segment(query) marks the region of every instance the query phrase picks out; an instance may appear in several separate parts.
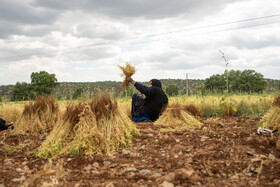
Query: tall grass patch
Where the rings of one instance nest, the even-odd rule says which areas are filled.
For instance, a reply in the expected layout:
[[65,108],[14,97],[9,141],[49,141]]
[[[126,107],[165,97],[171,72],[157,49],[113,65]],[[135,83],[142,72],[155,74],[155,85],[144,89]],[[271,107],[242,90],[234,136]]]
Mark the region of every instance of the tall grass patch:
[[0,118],[1,118],[8,122],[13,121],[11,122],[16,122],[21,117],[23,110],[23,104],[21,103],[16,103],[10,102],[8,103],[4,103],[1,105],[0,106]]
[[179,103],[183,105],[192,105],[196,107],[198,111],[198,116],[209,117],[226,117],[230,116],[247,117],[260,117],[264,115],[270,108],[273,100],[273,95],[231,95],[229,96],[190,96],[188,97],[184,96],[170,97],[169,100],[171,104],[175,103]]

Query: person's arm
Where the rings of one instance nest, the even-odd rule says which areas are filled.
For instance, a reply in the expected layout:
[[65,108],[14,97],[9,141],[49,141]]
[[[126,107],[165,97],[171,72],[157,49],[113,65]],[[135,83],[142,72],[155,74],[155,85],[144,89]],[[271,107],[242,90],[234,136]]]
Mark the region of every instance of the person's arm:
[[139,91],[146,96],[149,95],[150,95],[151,87],[146,86],[135,81],[130,77],[126,77],[126,81],[127,81],[133,84],[138,91]]
[[135,88],[146,96],[149,96],[151,93],[151,87],[149,87],[137,82],[136,81],[134,85],[135,87]]

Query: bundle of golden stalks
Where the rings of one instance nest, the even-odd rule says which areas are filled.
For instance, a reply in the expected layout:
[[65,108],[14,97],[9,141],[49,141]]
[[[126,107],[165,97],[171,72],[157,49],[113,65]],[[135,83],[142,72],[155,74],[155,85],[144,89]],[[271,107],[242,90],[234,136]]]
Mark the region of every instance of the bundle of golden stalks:
[[59,119],[60,114],[59,107],[57,103],[55,103],[55,99],[54,96],[40,96],[34,101],[30,101],[29,104],[26,104],[22,113],[22,115],[18,121],[16,121],[15,126],[15,131],[18,133],[49,133],[53,128]]
[[280,131],[280,95],[278,95],[274,100],[270,109],[261,120],[260,123],[264,126],[262,127],[268,128],[273,130],[277,130]]
[[0,118],[5,119],[6,122],[16,122],[22,115],[23,109],[24,108],[18,105],[12,104],[8,104],[6,105],[0,105]]
[[129,82],[126,81],[126,77],[130,77],[135,74],[135,67],[131,65],[128,63],[126,63],[126,66],[122,66],[118,65],[118,67],[122,70],[123,74],[122,72],[121,77],[124,77],[124,80],[122,85],[123,89],[127,89],[129,86]]
[[128,117],[120,108],[115,97],[114,97],[109,94],[95,95],[91,100],[87,102],[73,103],[68,105],[62,119],[53,130],[42,145],[37,151],[38,156],[45,159],[69,154],[73,156],[88,154],[102,154],[109,155],[121,148],[128,146],[132,144],[132,137],[135,135],[139,135],[139,132]]
[[162,125],[170,127],[177,129],[180,129],[197,128],[199,127],[203,124],[186,111],[184,109],[180,104],[174,103],[176,104],[169,105],[159,118],[154,124],[157,125]]

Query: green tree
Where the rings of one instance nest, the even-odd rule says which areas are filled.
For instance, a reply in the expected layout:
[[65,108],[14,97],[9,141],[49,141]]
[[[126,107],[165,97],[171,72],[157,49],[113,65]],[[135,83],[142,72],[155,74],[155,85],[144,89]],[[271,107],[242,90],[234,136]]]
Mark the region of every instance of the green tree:
[[19,82],[18,81],[12,90],[11,95],[11,101],[17,101],[28,100],[32,97],[32,93],[31,89],[30,84],[23,82],[21,83]]
[[204,83],[204,89],[208,90],[211,92],[216,92],[223,93],[227,88],[227,82],[226,80],[228,75],[229,92],[233,92],[231,93],[238,92],[257,93],[262,92],[264,91],[267,85],[267,83],[263,77],[263,75],[254,71],[255,70],[245,70],[241,72],[241,71],[237,70],[237,71],[232,70],[227,74],[227,72],[223,73],[225,74],[219,75],[220,74],[213,75],[206,79]]
[[53,90],[58,84],[55,74],[49,74],[49,73],[45,71],[42,71],[38,72],[33,72],[31,75],[31,82],[32,90],[38,95],[47,94],[45,95],[50,95],[53,91]]
[[178,95],[179,88],[174,84],[171,84],[166,87],[166,92],[168,96],[174,96]]
[[241,71],[240,70],[234,71],[236,70],[233,70],[229,71],[229,92],[239,92],[239,84],[237,80],[238,80],[241,74]]
[[237,80],[239,87],[238,87],[241,92],[253,93],[254,92],[261,92],[264,90],[265,90],[267,83],[264,79],[262,74],[255,72],[257,71],[251,70],[244,70],[240,75]]
[[77,88],[73,94],[72,95],[72,99],[77,99],[77,98],[82,96],[84,91],[83,92],[83,88]]
[[213,75],[206,79],[204,85],[205,85],[205,89],[210,91],[212,92],[216,92],[223,93],[223,92],[226,88],[226,80],[224,75],[215,74],[217,75]]

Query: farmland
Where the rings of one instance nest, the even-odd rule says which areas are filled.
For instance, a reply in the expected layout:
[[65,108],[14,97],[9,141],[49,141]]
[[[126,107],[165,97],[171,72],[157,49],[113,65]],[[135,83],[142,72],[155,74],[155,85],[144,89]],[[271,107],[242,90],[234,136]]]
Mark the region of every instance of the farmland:
[[[257,135],[257,128],[262,125],[260,122],[263,116],[268,112],[272,105],[275,95],[233,95],[231,96],[190,96],[170,97],[170,105],[177,103],[195,118],[200,121],[202,125],[196,128],[180,128],[149,122],[134,123],[141,135],[133,136],[131,145],[123,147],[110,154],[68,154],[60,155],[49,160],[40,158],[36,153],[38,149],[48,138],[51,132],[30,133],[26,132],[20,133],[16,131],[17,125],[20,121],[26,105],[30,102],[6,103],[1,103],[0,110],[0,117],[15,122],[15,131],[0,131],[0,171],[1,175],[0,184],[6,186],[35,185],[47,186],[182,186],[278,186],[280,182],[280,142],[278,133],[271,135]],[[119,98],[118,103],[121,110],[129,117],[131,99],[127,98]],[[67,111],[68,102],[64,101],[54,101],[59,107],[58,117]],[[193,106],[191,111],[189,106]],[[74,101],[78,103],[83,101]]]

